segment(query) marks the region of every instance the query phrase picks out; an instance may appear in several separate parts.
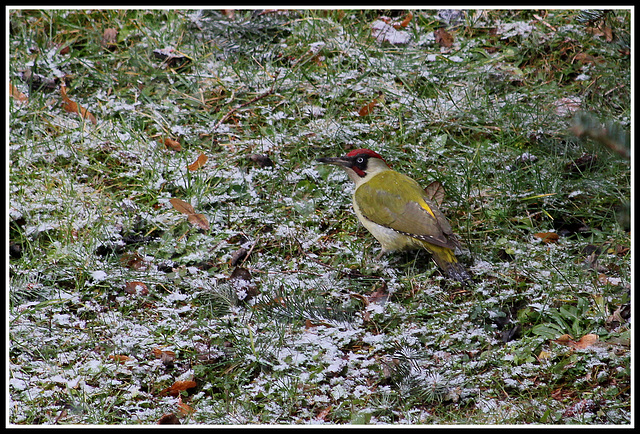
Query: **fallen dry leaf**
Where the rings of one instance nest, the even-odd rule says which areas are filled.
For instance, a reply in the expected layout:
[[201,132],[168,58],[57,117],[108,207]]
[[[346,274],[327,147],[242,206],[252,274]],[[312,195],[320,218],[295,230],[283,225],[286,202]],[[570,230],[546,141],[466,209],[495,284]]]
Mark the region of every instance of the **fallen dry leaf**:
[[125,283],[124,291],[128,294],[133,295],[148,295],[149,292],[146,284],[140,281],[130,281]]
[[108,28],[104,30],[101,42],[102,47],[110,51],[114,51],[117,47],[117,37],[118,33],[117,29],[112,28]]
[[15,99],[20,102],[26,102],[28,99],[28,97],[18,90],[14,85],[10,83],[10,96],[11,96]]
[[553,341],[562,345],[568,346],[574,349],[584,349],[589,347],[597,343],[599,339],[598,335],[592,334],[587,334],[577,341],[573,340],[571,336],[566,333]]
[[361,117],[369,115],[377,104],[378,103],[377,99],[374,99],[374,100],[360,108],[358,112],[359,116]]
[[166,362],[174,361],[176,357],[176,355],[174,351],[166,350],[160,350],[162,349],[156,347],[152,350],[152,354],[157,358],[162,360],[163,362],[168,361]]
[[119,355],[110,355],[107,357],[111,360],[113,360],[119,363],[124,363],[129,360],[131,360],[131,358],[125,355],[121,355],[117,354]]
[[182,417],[187,416],[194,413],[195,409],[182,401],[182,397],[180,395],[179,400],[177,407],[177,410],[178,416]]
[[575,342],[572,346],[577,349],[584,349],[589,347],[597,343],[599,339],[598,335],[592,334],[587,334],[582,337],[579,341]]
[[180,199],[176,198],[171,198],[170,202],[174,208],[175,209],[180,212],[188,215],[191,214],[195,213],[195,211],[192,205]]
[[60,86],[60,91],[63,102],[63,106],[64,110],[70,113],[75,113],[80,115],[84,119],[91,121],[94,125],[97,124],[96,118],[85,108],[79,105],[75,102],[70,99],[67,95],[66,86]]
[[180,422],[177,416],[173,413],[163,415],[158,421],[158,424],[180,424]]
[[169,138],[165,138],[163,142],[166,147],[175,151],[180,151],[183,149],[182,148],[179,142],[175,140]]
[[195,388],[198,384],[194,381],[190,380],[184,381],[177,381],[171,386],[161,391],[159,395],[164,395],[168,394],[172,396],[177,397],[180,393],[180,392]]
[[253,162],[258,164],[261,168],[269,167],[273,167],[274,165],[273,161],[266,155],[258,154],[253,153],[255,154],[248,154],[247,159]]
[[410,12],[409,11],[407,15],[400,24],[401,27],[407,27],[413,18],[413,14]]
[[210,229],[210,225],[206,217],[202,214],[196,213],[192,205],[180,199],[176,198],[172,198],[170,201],[174,208],[180,212],[187,215],[187,220],[191,223],[197,226],[206,231]]
[[381,285],[375,289],[375,291],[368,296],[367,303],[371,303],[383,305],[385,304],[389,296],[388,289],[386,284],[383,280],[382,285]]
[[447,48],[451,47],[453,43],[453,36],[443,28],[439,28],[434,31],[435,41],[441,46]]
[[188,166],[188,170],[193,171],[197,170],[204,166],[208,160],[208,156],[204,155],[206,154],[201,153],[195,161],[189,165]]
[[540,361],[545,360],[549,358],[551,354],[548,351],[542,350],[537,357],[537,360]]
[[562,345],[568,345],[572,342],[574,342],[572,336],[567,334],[564,334],[562,335],[553,341],[555,342]]
[[128,252],[123,254],[120,258],[120,262],[122,266],[135,270],[142,270],[146,268],[148,264],[139,253],[135,252]]
[[318,420],[324,421],[332,409],[332,406],[330,405],[327,407],[326,407],[320,411],[316,417],[317,421]]
[[536,233],[535,232],[534,237],[541,239],[544,243],[554,243],[558,241],[559,237],[560,236],[556,233],[552,232],[547,232],[549,233]]
[[444,199],[445,193],[443,185],[438,181],[433,181],[424,189],[427,196],[430,200],[436,203],[436,205],[441,206]]
[[210,225],[207,218],[202,214],[196,213],[187,216],[187,220],[194,225],[206,231],[210,230]]

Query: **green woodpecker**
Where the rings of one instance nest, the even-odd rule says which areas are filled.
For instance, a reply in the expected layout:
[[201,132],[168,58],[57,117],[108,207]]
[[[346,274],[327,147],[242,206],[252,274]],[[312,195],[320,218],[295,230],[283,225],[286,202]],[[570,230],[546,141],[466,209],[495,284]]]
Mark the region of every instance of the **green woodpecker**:
[[423,188],[413,179],[391,169],[380,155],[370,149],[356,149],[341,157],[317,158],[317,162],[337,165],[344,169],[355,184],[355,190],[353,194],[353,208],[359,220],[365,227],[381,244],[382,250],[378,258],[388,252],[423,248],[430,252],[436,264],[446,272],[448,276],[455,280],[464,281],[471,277],[456,258],[454,251],[459,245],[446,218],[428,196]]

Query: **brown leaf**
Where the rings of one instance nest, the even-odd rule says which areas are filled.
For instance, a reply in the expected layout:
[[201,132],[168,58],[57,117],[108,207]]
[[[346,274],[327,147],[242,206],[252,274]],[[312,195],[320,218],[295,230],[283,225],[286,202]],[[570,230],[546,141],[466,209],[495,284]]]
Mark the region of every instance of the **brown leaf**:
[[593,334],[589,334],[585,335],[580,339],[576,342],[569,334],[565,334],[553,341],[562,345],[568,346],[574,349],[584,349],[589,347],[597,343],[599,339],[598,335]]
[[163,415],[158,421],[158,424],[180,424],[180,422],[177,416],[173,413]]
[[330,412],[332,408],[332,407],[330,404],[329,406],[321,410],[316,417],[317,420],[324,421]]
[[544,243],[554,243],[558,241],[559,237],[560,236],[556,233],[552,232],[547,232],[549,233],[536,233],[535,232],[534,237],[540,238]]
[[582,52],[579,52],[581,53],[577,53],[574,57],[574,60],[576,60],[584,64],[597,64],[595,63],[601,64],[605,62],[605,60],[599,57],[595,57],[586,53]]
[[598,276],[598,280],[600,284],[605,285],[617,286],[620,285],[621,281],[620,279],[614,277],[610,277],[605,274],[601,273]]
[[433,181],[424,189],[427,196],[430,200],[436,203],[436,205],[441,206],[445,195],[445,191],[443,185],[438,181]]
[[166,147],[175,151],[180,151],[183,149],[182,148],[179,142],[175,140],[169,138],[165,138],[164,140],[164,144]]
[[252,277],[250,271],[243,267],[235,267],[228,280],[232,287],[237,291],[244,291],[246,295],[243,299],[243,301],[249,301],[259,293],[257,285],[252,281]]
[[269,167],[273,167],[274,166],[273,162],[268,156],[260,154],[249,154],[246,158],[253,162],[258,164],[261,168]]
[[21,102],[26,102],[28,99],[28,97],[18,90],[14,85],[10,83],[10,95],[18,101]]
[[129,252],[123,254],[120,258],[120,262],[122,266],[135,270],[141,270],[147,267],[147,263],[139,253],[135,252]]
[[574,343],[571,346],[577,349],[584,349],[589,347],[597,343],[599,339],[598,335],[594,334],[588,334],[583,336],[580,340]]
[[601,29],[605,37],[605,41],[608,42],[612,42],[613,40],[613,34],[612,29],[608,26],[603,26]]
[[378,101],[379,100],[375,99],[363,107],[362,106],[358,112],[359,116],[363,117],[369,115],[373,110],[376,105],[377,105]]
[[97,120],[87,109],[82,107],[75,102],[68,98],[66,90],[66,86],[62,85],[60,89],[61,96],[63,101],[63,106],[64,110],[70,113],[76,113],[80,115],[84,119],[91,121],[94,125],[97,124]]
[[124,291],[128,294],[135,295],[148,295],[149,292],[146,284],[140,281],[130,281],[125,283]]
[[206,217],[202,214],[196,213],[192,205],[180,199],[176,198],[171,198],[170,202],[176,210],[182,213],[187,215],[187,220],[191,223],[199,227],[204,230],[210,230],[210,225]]
[[118,355],[109,355],[108,358],[122,364],[131,359],[129,356],[117,354]]
[[381,286],[379,287],[372,293],[368,297],[368,303],[379,304],[385,304],[387,300],[389,295],[388,290],[386,283],[383,281]]
[[195,388],[198,384],[194,381],[190,380],[184,381],[177,381],[171,386],[161,391],[159,395],[164,395],[168,394],[172,396],[177,397],[180,393],[180,392]]
[[562,345],[571,345],[571,343],[575,342],[572,337],[572,336],[567,334],[563,334],[563,335],[554,340],[554,342],[555,342]]
[[434,31],[435,39],[436,43],[437,43],[441,46],[448,48],[452,46],[453,42],[453,36],[449,33],[443,28],[439,28]]
[[180,212],[188,215],[196,213],[192,205],[180,199],[176,198],[171,198],[170,201],[174,208]]
[[156,347],[152,351],[152,353],[156,358],[161,359],[164,365],[169,365],[175,361],[176,357],[176,356],[175,352],[168,350],[162,350]]
[[177,410],[178,416],[182,417],[187,416],[194,413],[195,409],[182,401],[182,397],[180,395],[179,400],[177,407]]
[[400,24],[401,27],[407,27],[413,18],[413,15],[410,11]]
[[195,161],[189,165],[188,166],[188,170],[193,171],[197,170],[204,166],[208,160],[208,156],[204,155],[206,154],[201,153]]
[[247,249],[243,247],[241,247],[232,254],[231,256],[230,265],[235,266],[247,257],[248,253]]
[[117,29],[112,28],[108,28],[104,30],[101,42],[101,44],[106,50],[112,51],[117,48],[117,37],[118,33]]
[[210,225],[207,218],[202,214],[196,213],[188,215],[187,220],[194,225],[206,231],[210,230]]

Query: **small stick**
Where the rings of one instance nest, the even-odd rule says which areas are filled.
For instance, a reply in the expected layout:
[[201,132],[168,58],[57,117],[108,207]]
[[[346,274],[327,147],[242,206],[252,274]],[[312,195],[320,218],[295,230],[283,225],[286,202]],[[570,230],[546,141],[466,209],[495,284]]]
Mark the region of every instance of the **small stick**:
[[268,91],[261,94],[246,102],[239,105],[232,109],[223,116],[216,124],[212,130],[217,130],[218,127],[232,115],[237,111],[242,108],[254,103],[272,94],[273,94],[276,80],[277,78],[277,74],[274,78],[274,81],[271,87]]

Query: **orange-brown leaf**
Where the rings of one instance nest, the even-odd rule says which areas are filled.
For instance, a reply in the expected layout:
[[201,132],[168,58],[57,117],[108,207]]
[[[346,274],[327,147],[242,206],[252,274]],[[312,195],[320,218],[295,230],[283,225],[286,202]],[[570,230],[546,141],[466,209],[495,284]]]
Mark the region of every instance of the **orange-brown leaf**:
[[181,144],[177,141],[169,138],[165,138],[164,140],[164,144],[166,147],[175,151],[181,151],[182,149]]
[[188,166],[188,170],[193,171],[197,170],[204,166],[208,160],[208,156],[204,155],[206,154],[201,153],[195,161],[189,165]]
[[594,334],[587,334],[582,337],[579,341],[575,342],[572,346],[577,349],[584,349],[589,347],[597,343],[599,339],[598,335]]
[[179,397],[179,401],[177,406],[177,410],[178,416],[183,417],[194,413],[195,409],[187,404],[183,402],[181,397]]
[[573,336],[566,334],[564,334],[562,335],[553,341],[555,342],[562,345],[570,345],[575,342],[572,337]]
[[548,232],[546,233],[536,233],[535,232],[534,237],[540,238],[544,243],[554,243],[558,241],[559,237],[558,233],[552,232]]
[[161,391],[159,395],[164,395],[168,394],[175,397],[179,395],[183,391],[197,387],[197,382],[190,380],[184,381],[177,381],[171,386]]
[[148,264],[140,254],[136,252],[128,252],[123,254],[120,258],[120,263],[125,267],[136,270],[140,270],[145,268]]
[[400,24],[401,27],[407,27],[413,18],[413,15],[410,11]]
[[80,115],[84,119],[91,121],[94,125],[97,124],[96,118],[85,108],[73,101],[67,96],[66,88],[63,84],[60,89],[61,96],[63,101],[63,109],[70,113],[75,113]]
[[115,361],[119,363],[124,363],[129,360],[131,360],[131,358],[125,355],[117,354],[115,355],[109,355],[108,358]]
[[21,102],[24,102],[28,100],[28,97],[25,95],[19,90],[11,83],[10,84],[10,95],[17,100]]
[[316,417],[316,419],[323,421],[324,421],[332,409],[332,406],[330,405],[327,407],[326,407],[320,411]]
[[360,108],[359,112],[358,113],[361,117],[369,115],[377,104],[378,103],[377,99],[375,99],[368,104]]

